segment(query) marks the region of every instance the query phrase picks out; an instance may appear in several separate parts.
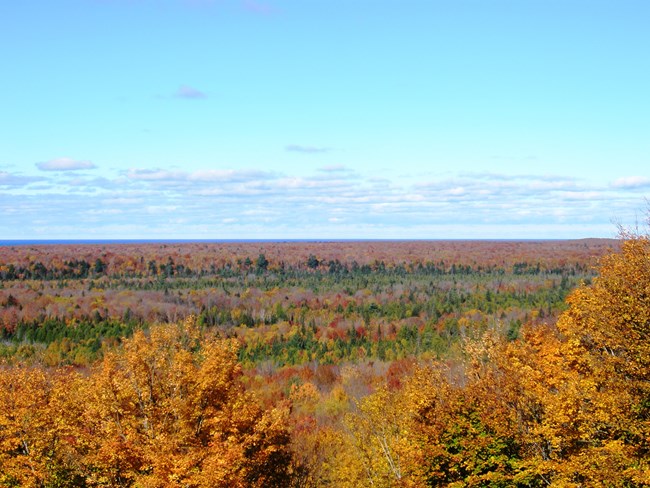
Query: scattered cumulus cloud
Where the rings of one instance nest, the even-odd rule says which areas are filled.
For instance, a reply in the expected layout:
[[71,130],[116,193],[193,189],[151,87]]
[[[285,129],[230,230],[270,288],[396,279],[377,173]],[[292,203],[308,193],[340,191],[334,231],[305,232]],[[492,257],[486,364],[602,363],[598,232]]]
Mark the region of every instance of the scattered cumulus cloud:
[[199,90],[188,85],[181,85],[176,92],[175,95],[177,98],[190,99],[203,99],[207,98],[207,94]]
[[36,163],[37,168],[42,171],[73,171],[91,169],[95,169],[96,167],[91,161],[85,160],[77,160],[63,157],[65,158],[58,158],[43,162]]
[[[611,184],[594,184],[586,180],[542,175],[458,174],[431,175],[416,180],[348,169],[340,164],[311,169],[312,174],[285,174],[258,169],[204,168],[192,171],[167,167],[136,168],[93,179],[78,173],[67,179],[54,174],[35,178],[0,171],[0,204],[6,217],[0,225],[0,232],[15,238],[15,228],[34,236],[37,228],[42,232],[63,228],[71,222],[79,222],[79,227],[67,235],[84,235],[86,227],[111,237],[117,236],[146,238],[184,236],[191,238],[343,238],[378,237],[393,238],[506,237],[498,235],[475,235],[476,229],[493,228],[509,229],[507,235],[515,237],[560,238],[563,232],[575,235],[578,224],[593,229],[609,229],[615,235],[613,220],[633,219],[643,203],[634,189],[650,183],[643,177],[622,178]],[[465,233],[445,234],[439,229],[450,229],[450,223],[468,229]],[[532,232],[535,228],[555,229],[554,233]]]

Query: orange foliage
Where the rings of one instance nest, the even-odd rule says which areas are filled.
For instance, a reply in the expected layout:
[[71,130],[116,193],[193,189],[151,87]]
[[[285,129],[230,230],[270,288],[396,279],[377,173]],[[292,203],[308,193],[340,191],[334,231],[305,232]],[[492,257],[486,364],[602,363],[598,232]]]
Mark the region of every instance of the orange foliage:
[[205,487],[220,486],[246,487],[286,486],[291,470],[287,405],[263,410],[254,397],[242,389],[235,342],[203,336],[191,318],[180,324],[152,327],[149,334],[137,332],[132,339],[125,340],[123,349],[106,355],[88,377],[20,367],[0,369],[0,482],[31,486],[52,485],[64,471],[66,479],[75,479],[89,486]]

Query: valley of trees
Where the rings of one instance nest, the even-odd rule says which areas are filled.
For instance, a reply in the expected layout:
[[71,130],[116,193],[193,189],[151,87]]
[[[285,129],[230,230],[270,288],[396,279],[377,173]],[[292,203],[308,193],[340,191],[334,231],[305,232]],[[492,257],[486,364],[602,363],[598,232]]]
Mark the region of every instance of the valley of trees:
[[625,234],[618,240],[519,242],[462,241],[182,244],[32,245],[0,247],[0,486],[269,487],[448,487],[650,486],[650,241],[645,235]]

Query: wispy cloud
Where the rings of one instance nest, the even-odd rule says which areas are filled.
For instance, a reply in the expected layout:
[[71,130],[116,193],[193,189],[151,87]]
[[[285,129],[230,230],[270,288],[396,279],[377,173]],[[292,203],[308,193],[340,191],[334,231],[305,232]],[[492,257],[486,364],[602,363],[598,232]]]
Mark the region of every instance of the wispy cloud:
[[328,173],[344,173],[353,171],[349,169],[342,165],[327,165],[329,166],[325,166],[318,168],[318,171]]
[[33,180],[0,171],[0,186],[7,189],[0,193],[0,204],[6,217],[0,225],[0,232],[13,235],[18,227],[23,233],[54,232],[72,221],[80,223],[75,235],[82,235],[87,227],[111,236],[138,237],[172,237],[275,238],[378,237],[393,238],[506,237],[567,237],[586,230],[584,236],[603,235],[603,229],[616,230],[611,224],[612,219],[629,220],[643,204],[633,187],[644,183],[643,178],[621,179],[617,185],[592,183],[585,179],[562,178],[551,175],[447,174],[424,181],[398,177],[389,180],[338,165],[312,168],[312,174],[284,174],[257,169],[207,168],[190,171],[180,168],[139,168],[97,178],[84,177],[64,178],[55,174],[42,178],[45,190],[38,189]]
[[152,169],[143,169],[130,169],[125,175],[129,180],[136,181],[153,181],[173,184],[174,183],[183,184],[184,188],[187,182],[195,185],[219,183],[246,182],[264,180],[274,177],[272,173],[262,171],[254,170],[212,169],[207,169],[190,172],[179,170],[154,168]]
[[159,169],[132,169],[127,173],[127,177],[132,180],[158,181],[175,180],[185,180],[187,176],[187,173],[180,171],[174,171]]
[[23,187],[30,184],[44,180],[44,178],[38,177],[32,177],[12,174],[4,171],[0,171],[0,187]]
[[42,171],[73,171],[89,169],[93,169],[97,167],[90,161],[86,160],[77,160],[63,157],[65,158],[58,158],[43,162],[36,163],[37,168]]
[[240,181],[246,181],[260,179],[265,179],[271,177],[271,174],[263,171],[247,170],[234,170],[230,169],[226,170],[220,170],[213,169],[209,170],[200,170],[188,174],[188,179],[192,181],[214,182],[215,181],[227,182]]
[[109,179],[104,177],[88,178],[79,177],[70,178],[66,184],[73,188],[88,189],[104,189],[115,188],[116,184],[115,182]]
[[207,94],[199,90],[188,85],[181,85],[176,92],[175,95],[177,98],[190,99],[203,99],[207,98]]
[[506,174],[490,172],[462,172],[457,176],[465,178],[488,180],[513,181],[522,180],[528,180],[554,182],[575,182],[577,178],[564,176],[548,174],[538,174],[522,173]]
[[310,154],[326,153],[331,151],[331,148],[327,147],[308,146],[295,144],[291,144],[286,146],[285,145],[285,150],[291,152]]
[[634,189],[641,188],[650,187],[650,178],[643,176],[629,176],[619,178],[612,182],[612,187],[622,189]]

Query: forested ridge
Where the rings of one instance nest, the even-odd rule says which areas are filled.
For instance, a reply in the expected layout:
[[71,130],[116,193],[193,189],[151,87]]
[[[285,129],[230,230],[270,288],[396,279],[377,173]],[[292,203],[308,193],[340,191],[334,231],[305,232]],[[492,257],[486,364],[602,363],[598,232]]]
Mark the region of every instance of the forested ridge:
[[650,240],[644,235],[623,235],[619,241],[347,243],[301,243],[162,246],[13,247],[0,250],[2,333],[0,377],[0,486],[292,486],[296,487],[431,486],[644,486],[650,484],[650,344]]

